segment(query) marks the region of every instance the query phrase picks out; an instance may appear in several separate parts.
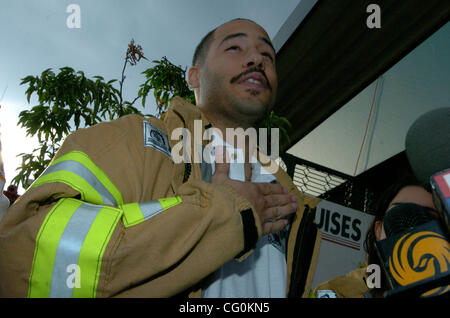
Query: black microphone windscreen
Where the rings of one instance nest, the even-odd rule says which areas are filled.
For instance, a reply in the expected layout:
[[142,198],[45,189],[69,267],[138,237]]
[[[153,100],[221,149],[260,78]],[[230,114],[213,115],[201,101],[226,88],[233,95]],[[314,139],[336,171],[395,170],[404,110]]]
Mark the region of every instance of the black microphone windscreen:
[[406,155],[413,171],[418,180],[424,183],[429,183],[432,175],[445,169],[450,168],[450,107],[432,110],[420,116],[412,125],[408,130],[405,142]]

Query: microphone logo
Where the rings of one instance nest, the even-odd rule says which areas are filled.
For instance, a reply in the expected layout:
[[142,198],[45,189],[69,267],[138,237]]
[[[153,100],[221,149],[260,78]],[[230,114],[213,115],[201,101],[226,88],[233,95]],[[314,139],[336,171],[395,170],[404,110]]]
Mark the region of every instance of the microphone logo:
[[[391,257],[389,257],[389,264],[391,275],[399,285],[403,286],[411,284],[434,276],[449,271],[450,263],[450,245],[443,236],[437,233],[429,231],[423,231],[419,232],[406,234],[397,241],[394,247]],[[450,290],[450,286],[443,286],[431,290],[421,295],[424,296],[434,296],[442,294]]]

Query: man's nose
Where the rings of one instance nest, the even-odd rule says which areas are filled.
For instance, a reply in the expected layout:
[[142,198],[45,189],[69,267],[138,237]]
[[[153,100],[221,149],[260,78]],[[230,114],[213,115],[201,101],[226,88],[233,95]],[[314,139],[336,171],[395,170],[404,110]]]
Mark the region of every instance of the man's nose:
[[249,50],[245,58],[243,67],[252,67],[256,66],[260,67],[264,69],[264,61],[263,57],[258,50],[254,49],[250,50]]

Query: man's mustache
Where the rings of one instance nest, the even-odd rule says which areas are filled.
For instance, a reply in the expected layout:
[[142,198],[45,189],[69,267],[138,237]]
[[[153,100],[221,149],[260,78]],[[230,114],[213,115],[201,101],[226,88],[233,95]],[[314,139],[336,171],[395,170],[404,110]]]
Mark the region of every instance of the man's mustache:
[[271,91],[272,89],[272,88],[268,79],[265,73],[261,68],[255,67],[254,67],[232,78],[230,82],[231,84],[235,83],[240,80],[243,76],[245,76],[250,73],[254,72],[258,72],[262,74],[266,80],[267,86]]

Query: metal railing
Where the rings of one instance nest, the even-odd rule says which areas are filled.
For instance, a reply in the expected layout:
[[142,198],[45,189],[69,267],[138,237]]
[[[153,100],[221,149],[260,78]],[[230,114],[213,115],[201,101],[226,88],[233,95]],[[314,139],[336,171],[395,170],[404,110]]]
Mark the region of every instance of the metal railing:
[[351,176],[294,156],[287,153],[281,153],[279,164],[281,168],[285,170],[292,179],[294,183],[301,192],[311,196],[318,197],[339,204],[356,209],[360,211],[370,213],[374,200],[375,194],[366,186],[362,186],[359,182],[357,187],[353,185],[358,181],[358,177]]

